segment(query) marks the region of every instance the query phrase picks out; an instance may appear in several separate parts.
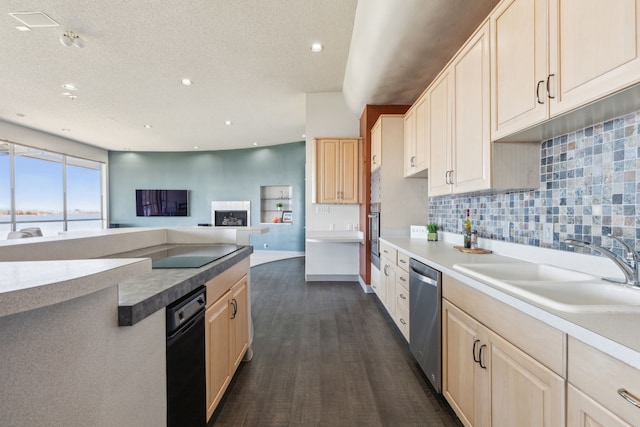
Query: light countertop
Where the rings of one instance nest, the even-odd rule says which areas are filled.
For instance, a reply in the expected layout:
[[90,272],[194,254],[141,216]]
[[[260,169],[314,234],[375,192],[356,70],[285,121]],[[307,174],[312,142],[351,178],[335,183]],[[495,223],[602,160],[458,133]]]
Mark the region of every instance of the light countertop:
[[[551,309],[491,284],[467,276],[452,267],[456,264],[464,264],[522,262],[522,259],[495,254],[468,254],[453,249],[454,243],[442,241],[432,242],[422,239],[412,239],[408,237],[386,237],[381,240],[413,258],[434,268],[488,295],[560,330],[577,339],[636,368],[640,370],[640,335],[637,331],[640,324],[640,312],[604,312],[572,313]],[[566,252],[554,251],[556,257]]]
[[2,275],[0,282],[0,317],[48,306],[96,292],[137,275],[151,272],[151,259],[93,259],[88,260],[9,262],[0,262],[0,268]]

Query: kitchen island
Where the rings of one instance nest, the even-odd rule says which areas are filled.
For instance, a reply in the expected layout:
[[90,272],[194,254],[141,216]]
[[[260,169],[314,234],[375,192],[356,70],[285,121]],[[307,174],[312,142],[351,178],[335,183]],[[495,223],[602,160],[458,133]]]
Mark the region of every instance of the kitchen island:
[[[3,379],[0,408],[5,426],[18,426],[43,424],[73,426],[158,426],[166,424],[166,340],[164,304],[185,294],[240,262],[247,262],[253,248],[238,243],[234,232],[226,230],[186,229],[155,229],[105,230],[95,233],[69,233],[63,236],[27,239],[0,243],[0,259],[9,261],[0,263],[3,273],[0,289],[0,374]],[[235,244],[239,250],[200,268],[152,270],[150,257],[129,258],[136,251],[151,247],[193,244],[202,245],[220,243]],[[156,286],[147,287],[141,294],[134,287],[152,280]],[[128,323],[122,320],[123,307],[130,314]],[[109,258],[123,253],[129,253],[126,258]]]

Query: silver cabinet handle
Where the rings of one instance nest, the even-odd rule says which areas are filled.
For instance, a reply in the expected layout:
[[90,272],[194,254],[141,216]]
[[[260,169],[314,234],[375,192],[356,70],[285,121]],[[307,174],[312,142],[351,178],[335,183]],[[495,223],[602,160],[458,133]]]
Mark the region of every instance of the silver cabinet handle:
[[454,184],[453,176],[454,170],[450,170],[449,173],[449,180],[448,184]]
[[540,85],[544,83],[545,81],[543,80],[539,80],[536,87],[536,97],[538,104],[544,104],[544,102],[540,100],[539,91],[540,93]]
[[401,275],[400,279],[401,281],[406,282],[406,281],[405,277],[402,277]]
[[400,294],[400,298],[406,300],[407,298],[402,294]]
[[549,99],[555,99],[555,96],[552,96],[550,92],[550,81],[551,77],[555,77],[555,74],[551,74],[547,77],[546,88],[547,95]]
[[618,394],[630,403],[635,406],[639,408],[640,408],[640,399],[639,399],[625,389],[623,388],[622,388],[617,390]]
[[403,323],[401,324],[406,325],[406,323],[404,319],[402,318],[400,318],[400,323]]
[[446,171],[445,176],[445,184],[451,184],[450,179],[450,175],[451,171]]
[[372,162],[373,164],[377,164],[377,156],[375,153],[372,158]]
[[406,260],[402,259],[398,262],[405,264],[407,263]]
[[415,158],[417,157],[413,156],[412,156],[410,160],[410,167],[414,167],[416,166],[415,162]]

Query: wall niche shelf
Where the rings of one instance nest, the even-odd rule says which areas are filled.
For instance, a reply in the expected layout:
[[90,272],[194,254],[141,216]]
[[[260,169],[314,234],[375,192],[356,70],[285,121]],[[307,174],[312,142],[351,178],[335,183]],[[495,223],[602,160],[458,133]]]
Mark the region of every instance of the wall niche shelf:
[[[260,186],[260,219],[261,223],[275,224],[274,219],[278,218],[278,224],[282,224],[283,211],[292,212],[292,186],[286,185],[274,185],[270,186]],[[287,222],[283,224],[291,225],[291,222]],[[276,206],[281,203],[280,207]]]

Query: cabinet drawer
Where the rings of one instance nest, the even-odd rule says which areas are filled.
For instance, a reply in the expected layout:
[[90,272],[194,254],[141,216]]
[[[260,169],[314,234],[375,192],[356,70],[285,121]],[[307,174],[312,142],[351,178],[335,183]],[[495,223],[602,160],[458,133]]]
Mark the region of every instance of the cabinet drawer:
[[396,308],[396,316],[395,320],[398,327],[407,341],[409,341],[409,327],[410,329],[409,320],[409,311],[408,307],[404,307],[403,305],[398,305]]
[[408,287],[405,287],[403,283],[401,283],[398,278],[397,286],[395,287],[396,309],[401,306],[404,306],[408,313],[409,309],[409,300],[410,296],[409,292]]
[[207,302],[206,306],[209,307],[230,289],[230,287],[241,279],[244,275],[248,274],[250,267],[250,258],[248,257],[222,272],[205,283],[207,291]]
[[400,286],[404,288],[408,295],[409,287],[409,273],[406,272],[398,268],[397,273],[397,282]]
[[398,251],[397,254],[397,266],[406,272],[410,271],[409,270],[409,256],[407,255],[402,252]]
[[380,256],[390,260],[394,264],[396,264],[397,256],[397,250],[388,245],[381,241],[380,246]]
[[640,371],[573,338],[569,337],[568,348],[568,379],[570,383],[630,424],[635,425],[640,419],[640,408],[635,406],[620,395],[619,390],[623,389],[640,402]]

